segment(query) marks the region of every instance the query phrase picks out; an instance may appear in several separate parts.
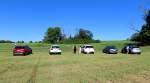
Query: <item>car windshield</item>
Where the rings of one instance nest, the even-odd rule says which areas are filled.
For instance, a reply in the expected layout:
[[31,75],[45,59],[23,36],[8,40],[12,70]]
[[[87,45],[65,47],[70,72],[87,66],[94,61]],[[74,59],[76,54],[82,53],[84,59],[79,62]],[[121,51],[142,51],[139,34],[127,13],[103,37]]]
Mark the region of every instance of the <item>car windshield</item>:
[[58,46],[52,46],[52,48],[61,48]]
[[139,47],[135,45],[132,45],[129,47],[134,48],[139,48]]
[[93,46],[86,46],[86,48],[93,48]]
[[114,46],[108,46],[108,48],[112,49],[116,49],[116,47]]
[[26,47],[22,46],[16,46],[15,49],[24,49]]

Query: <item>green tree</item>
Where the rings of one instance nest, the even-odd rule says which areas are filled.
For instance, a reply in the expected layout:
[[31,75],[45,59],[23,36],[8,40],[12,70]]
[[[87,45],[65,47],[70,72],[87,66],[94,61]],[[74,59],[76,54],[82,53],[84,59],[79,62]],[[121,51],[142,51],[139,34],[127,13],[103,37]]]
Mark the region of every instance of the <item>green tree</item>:
[[89,43],[93,42],[93,33],[91,31],[81,28],[77,31],[77,32],[73,39],[73,42],[76,43]]
[[71,35],[68,37],[62,40],[60,43],[73,44],[81,44],[94,43],[100,43],[100,40],[94,40],[93,37],[93,33],[90,31],[85,29],[79,28],[81,29],[77,30],[77,34],[76,32],[75,36],[71,36]]
[[25,43],[23,40],[21,41],[17,41],[17,43]]
[[145,16],[146,25],[145,23],[142,27],[142,28],[139,33],[134,34],[131,38],[131,40],[141,42],[141,43],[146,45],[150,45],[150,9],[147,14]]
[[33,43],[33,41],[29,41],[29,43]]
[[62,35],[61,28],[59,27],[49,27],[45,34],[43,41],[43,42],[50,43],[56,43],[60,42],[61,39],[62,41]]
[[136,33],[134,33],[131,37],[131,41],[140,41],[141,40],[140,35],[138,32]]
[[0,43],[15,43],[13,41],[9,40],[0,40]]
[[93,36],[92,32],[88,30],[82,29],[83,28],[79,29],[78,33],[75,35],[75,38],[80,39],[88,40],[92,40]]
[[141,40],[140,41],[144,44],[150,44],[150,11],[149,9],[147,16],[146,14],[145,22],[146,20],[146,24],[142,26],[142,28],[140,32],[140,36]]

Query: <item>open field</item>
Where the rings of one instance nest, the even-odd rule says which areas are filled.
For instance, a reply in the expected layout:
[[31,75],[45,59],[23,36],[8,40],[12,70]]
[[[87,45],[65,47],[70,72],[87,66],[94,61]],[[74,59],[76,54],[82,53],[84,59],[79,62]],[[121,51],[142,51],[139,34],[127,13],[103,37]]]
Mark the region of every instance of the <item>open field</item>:
[[122,48],[125,43],[129,43],[126,41],[121,41],[123,42],[117,41],[119,42],[116,41],[112,42],[104,42],[96,44],[92,44],[94,45],[96,49],[96,53],[93,55],[76,54],[72,54],[72,45],[68,44],[64,45],[61,45],[63,51],[61,56],[52,56],[48,54],[48,50],[49,46],[48,44],[29,44],[33,50],[34,54],[27,56],[12,56],[12,51],[13,45],[11,44],[0,44],[0,83],[149,83],[150,81],[150,47],[142,47],[143,54],[139,55],[129,55],[118,53],[120,54],[114,55],[110,55],[104,54],[101,52],[102,48],[106,45],[115,45],[120,48]]

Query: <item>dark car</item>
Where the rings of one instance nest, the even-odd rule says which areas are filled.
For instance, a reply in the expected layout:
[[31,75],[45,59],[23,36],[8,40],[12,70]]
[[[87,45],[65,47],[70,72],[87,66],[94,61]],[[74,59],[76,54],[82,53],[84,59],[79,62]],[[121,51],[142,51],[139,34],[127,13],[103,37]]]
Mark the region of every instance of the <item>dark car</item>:
[[103,49],[103,53],[112,54],[117,54],[118,53],[118,49],[114,46],[107,46]]
[[14,57],[16,55],[27,55],[32,54],[32,49],[28,46],[17,46],[13,49],[13,53]]
[[130,54],[141,54],[141,50],[139,46],[135,45],[127,45],[123,47],[121,51],[122,53],[127,54],[127,53]]

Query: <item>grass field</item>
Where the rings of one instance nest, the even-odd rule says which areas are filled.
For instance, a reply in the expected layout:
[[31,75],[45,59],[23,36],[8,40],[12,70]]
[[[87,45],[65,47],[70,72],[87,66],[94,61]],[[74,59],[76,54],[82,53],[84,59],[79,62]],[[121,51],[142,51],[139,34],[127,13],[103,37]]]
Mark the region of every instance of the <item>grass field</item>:
[[92,44],[94,45],[96,49],[96,53],[93,55],[76,54],[76,55],[72,53],[72,45],[68,44],[64,45],[61,45],[62,49],[62,55],[58,56],[52,56],[48,54],[48,50],[49,46],[48,44],[30,44],[28,45],[32,47],[34,54],[27,56],[12,56],[12,48],[15,47],[11,44],[0,44],[0,83],[150,83],[150,48],[149,46],[145,47],[141,47],[143,51],[141,55],[129,55],[118,53],[120,54],[114,55],[110,55],[104,54],[101,52],[102,48],[106,45],[115,45],[119,48],[122,48],[125,43],[128,43],[128,41],[113,41],[111,42],[104,42],[96,44]]

